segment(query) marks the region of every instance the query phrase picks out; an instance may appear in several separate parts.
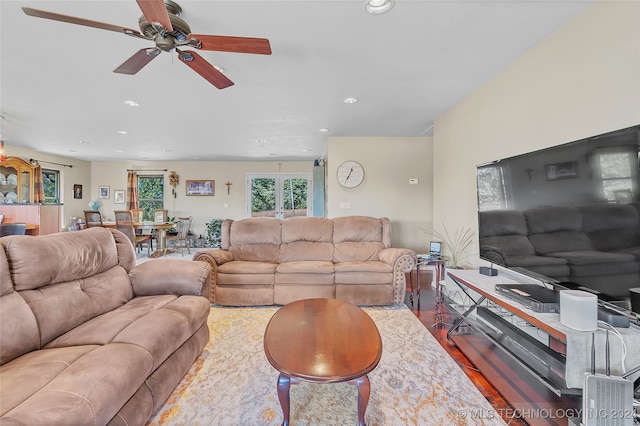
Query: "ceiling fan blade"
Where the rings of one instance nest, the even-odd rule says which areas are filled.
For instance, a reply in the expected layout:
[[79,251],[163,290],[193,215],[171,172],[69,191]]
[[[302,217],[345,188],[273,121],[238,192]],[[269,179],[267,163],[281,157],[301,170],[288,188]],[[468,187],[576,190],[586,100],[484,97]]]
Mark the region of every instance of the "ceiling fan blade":
[[207,61],[194,51],[178,51],[178,58],[192,69],[199,74],[213,85],[219,89],[223,89],[230,86],[234,85],[234,83]]
[[143,37],[139,31],[132,29],[111,24],[90,20],[82,18],[65,15],[47,11],[26,7],[22,7],[24,13],[30,16],[47,19],[80,25],[102,29]]
[[[161,50],[147,49],[142,49],[138,51],[113,71],[113,72],[117,73],[133,75],[139,71],[159,54]],[[154,52],[156,53],[149,53]]]
[[164,27],[170,32],[172,32],[173,28],[165,5],[163,0],[136,0],[144,16],[151,25],[155,22],[160,23]]
[[272,53],[268,39],[260,38],[221,36],[193,34],[189,34],[188,39],[195,38],[201,42],[200,49],[207,50],[231,52],[269,55]]

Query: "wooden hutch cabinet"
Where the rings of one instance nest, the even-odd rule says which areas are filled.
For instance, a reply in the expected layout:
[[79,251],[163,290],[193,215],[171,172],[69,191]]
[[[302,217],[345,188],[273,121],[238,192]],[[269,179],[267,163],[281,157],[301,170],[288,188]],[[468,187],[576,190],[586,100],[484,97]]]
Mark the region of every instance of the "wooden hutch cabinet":
[[0,164],[0,195],[0,203],[33,203],[34,199],[34,175],[36,167],[20,158],[14,157],[7,157],[6,161]]
[[34,235],[42,235],[61,231],[61,205],[38,204],[34,203],[35,191],[35,178],[36,166],[17,157],[7,157],[5,161],[0,164],[0,214],[4,215],[3,223],[27,223],[27,233]]

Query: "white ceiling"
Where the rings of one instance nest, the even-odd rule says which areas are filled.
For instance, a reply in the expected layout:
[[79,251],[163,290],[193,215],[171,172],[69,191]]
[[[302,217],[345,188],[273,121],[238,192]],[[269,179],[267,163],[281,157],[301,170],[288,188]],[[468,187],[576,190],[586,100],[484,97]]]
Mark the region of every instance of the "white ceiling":
[[[1,70],[0,79],[0,133],[6,144],[87,160],[168,160],[265,161],[310,160],[325,156],[328,136],[421,136],[429,133],[433,120],[591,4],[588,0],[436,1],[398,0],[389,14],[378,16],[366,15],[363,0],[271,1],[221,1],[177,0],[193,33],[269,38],[273,54],[269,56],[205,51],[198,52],[208,61],[223,68],[235,85],[220,91],[178,60],[174,52],[161,54],[133,77],[111,71],[140,49],[154,44],[114,32],[26,16],[20,8],[26,6],[137,29],[141,11],[134,0],[38,1],[0,1]],[[122,101],[135,100],[140,107],[127,107]],[[357,104],[344,104],[346,97],[357,97]],[[128,135],[118,135],[117,130],[128,130]]]

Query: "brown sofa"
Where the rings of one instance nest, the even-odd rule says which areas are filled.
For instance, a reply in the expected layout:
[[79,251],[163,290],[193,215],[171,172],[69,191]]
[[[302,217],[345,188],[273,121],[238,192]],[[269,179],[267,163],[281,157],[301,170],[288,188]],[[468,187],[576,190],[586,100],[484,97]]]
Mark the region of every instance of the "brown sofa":
[[207,322],[210,306],[208,299],[210,267],[207,263],[165,259],[146,262],[137,267],[134,250],[129,239],[119,231],[102,228],[40,236],[11,236],[0,239],[0,425],[143,425],[163,403],[202,351],[209,337]]
[[414,269],[416,258],[413,250],[391,247],[391,224],[388,218],[377,218],[361,216],[348,216],[331,219],[310,217],[294,217],[281,220],[270,218],[253,218],[238,220],[225,219],[221,227],[221,249],[208,249],[197,252],[193,260],[203,260],[212,264],[212,302],[222,305],[242,306],[265,305],[283,305],[296,300],[315,297],[336,298],[360,305],[382,305],[403,303],[406,290],[405,273]]

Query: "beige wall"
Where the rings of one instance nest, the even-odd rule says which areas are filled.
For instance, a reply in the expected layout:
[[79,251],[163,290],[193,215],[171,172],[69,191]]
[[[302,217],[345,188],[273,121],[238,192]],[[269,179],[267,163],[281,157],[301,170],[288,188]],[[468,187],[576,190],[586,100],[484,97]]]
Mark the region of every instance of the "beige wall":
[[477,208],[475,174],[477,164],[566,142],[626,127],[640,123],[640,1],[603,1],[595,4],[537,46],[435,121],[434,132],[434,223],[445,223],[448,228],[477,227]]
[[[192,230],[197,235],[205,233],[206,223],[213,219],[240,219],[245,217],[246,183],[246,173],[312,173],[313,162],[237,162],[171,161],[163,162],[93,162],[91,168],[91,180],[90,197],[101,202],[100,210],[107,219],[114,220],[113,210],[124,208],[125,205],[113,205],[113,190],[126,190],[127,176],[127,169],[167,169],[167,172],[152,172],[138,171],[138,175],[151,174],[165,174],[165,206],[172,217],[193,216]],[[185,180],[211,179],[215,180],[215,193],[214,197],[204,196],[185,196]],[[180,182],[176,190],[176,198],[172,196],[168,180],[169,171],[176,171],[180,178]],[[108,200],[98,198],[99,186],[110,186],[110,196]],[[228,195],[226,182],[232,182]]]
[[[364,215],[378,217],[390,217],[392,225],[392,246],[410,248],[424,253],[430,237],[422,229],[432,227],[432,159],[433,143],[431,137],[407,138],[363,137],[332,137],[328,139],[327,184],[327,218],[351,215]],[[355,188],[343,188],[337,183],[336,174],[338,166],[345,160],[354,160],[360,163],[366,171],[362,184]],[[409,178],[418,178],[418,184],[409,184]]]
[[[83,210],[88,209],[89,195],[89,188],[91,180],[91,163],[87,161],[79,160],[57,155],[43,153],[24,148],[7,145],[5,149],[8,156],[12,156],[19,157],[28,162],[31,158],[41,161],[41,166],[45,169],[58,170],[60,173],[61,183],[61,198],[60,202],[63,204],[61,218],[62,220],[61,227],[65,227],[69,225],[71,216],[83,216]],[[73,188],[74,184],[78,184],[83,185],[83,199],[73,199]],[[49,163],[49,162],[70,165],[73,167],[66,167]]]

